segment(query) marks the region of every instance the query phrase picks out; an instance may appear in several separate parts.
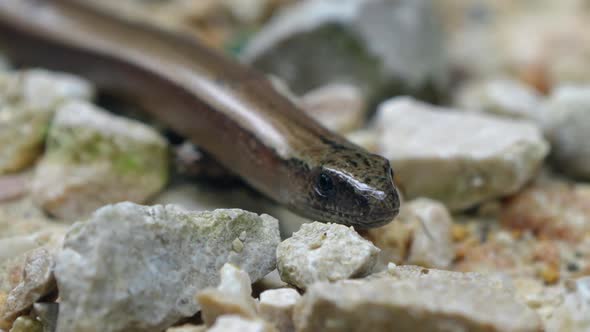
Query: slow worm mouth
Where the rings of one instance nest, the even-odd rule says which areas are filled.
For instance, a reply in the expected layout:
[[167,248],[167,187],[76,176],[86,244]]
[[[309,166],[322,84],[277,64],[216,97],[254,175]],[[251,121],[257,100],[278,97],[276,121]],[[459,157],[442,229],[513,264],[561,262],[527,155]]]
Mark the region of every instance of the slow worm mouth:
[[317,205],[311,205],[312,209],[308,209],[305,211],[307,215],[311,215],[313,219],[317,219],[318,221],[329,222],[353,226],[360,228],[372,228],[382,226],[392,221],[399,214],[399,207],[383,213],[371,213],[365,214],[355,213],[351,213],[339,210],[330,210],[328,207]]

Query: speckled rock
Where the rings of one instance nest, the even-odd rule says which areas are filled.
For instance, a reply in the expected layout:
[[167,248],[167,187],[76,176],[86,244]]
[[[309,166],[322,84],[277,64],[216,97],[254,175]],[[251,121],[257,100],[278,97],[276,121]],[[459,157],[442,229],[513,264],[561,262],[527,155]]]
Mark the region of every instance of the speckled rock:
[[506,78],[500,78],[496,79],[471,82],[465,85],[457,94],[455,105],[460,109],[468,111],[476,111],[485,112],[502,116],[535,120],[542,116],[541,104],[543,100],[540,94],[531,88],[518,81]]
[[62,219],[75,219],[84,217],[105,204],[127,201],[141,203],[162,189],[167,181],[168,173],[167,141],[153,129],[136,121],[114,116],[88,103],[76,101],[65,104],[58,109],[48,135],[47,151],[37,167],[32,184],[32,193],[35,201],[49,213]]
[[590,185],[583,183],[572,184],[560,181],[548,181],[550,182],[535,183],[512,197],[505,202],[500,218],[503,226],[509,229],[524,232],[529,231],[543,238],[563,240],[574,243],[581,241],[590,231],[590,224],[586,221],[590,220],[590,207],[588,203],[590,199]]
[[120,203],[98,209],[87,222],[75,224],[67,236],[63,249],[58,256],[55,271],[61,298],[58,328],[59,332],[126,331],[161,331],[183,317],[193,316],[199,309],[195,296],[201,289],[219,284],[219,269],[226,263],[232,263],[247,272],[252,280],[258,280],[275,268],[275,250],[280,240],[277,220],[267,215],[260,216],[241,210],[218,210],[210,212],[189,212],[172,205],[147,207],[129,203]]
[[332,83],[313,90],[303,95],[299,101],[302,109],[325,127],[335,132],[341,133],[345,133],[362,126],[365,120],[367,108],[366,103],[361,91],[355,85],[339,83]]
[[87,82],[75,76],[41,70],[26,70],[22,71],[0,71],[0,174],[20,170],[30,165],[40,154],[49,122],[56,107],[64,101],[72,99],[91,99],[94,93],[92,86]]
[[547,332],[575,332],[590,331],[590,277],[585,277],[577,280],[574,285],[573,289],[566,295],[561,305],[556,308],[546,325]]
[[379,249],[356,233],[353,228],[337,224],[326,224],[318,222],[304,224],[298,232],[294,233],[292,237],[282,242],[277,248],[277,267],[282,280],[303,289],[316,281],[332,281],[364,276],[370,273],[376,262]]
[[25,263],[21,280],[19,284],[8,294],[4,308],[0,311],[2,315],[1,319],[5,321],[12,321],[27,310],[31,308],[35,302],[56,289],[55,279],[53,273],[55,250],[51,250],[41,247],[31,252],[28,256]]
[[19,317],[15,322],[13,326],[9,331],[10,332],[44,332],[43,326],[42,323],[30,317],[22,316],[24,317]]
[[465,274],[461,273],[423,269],[419,267],[392,267],[382,275],[364,280],[345,280],[332,283],[322,282],[312,285],[295,308],[294,318],[297,331],[303,332],[312,331],[410,331],[414,332],[425,331],[502,331],[537,332],[542,330],[540,321],[536,314],[525,305],[515,300],[510,290],[503,287],[502,282],[476,273]]
[[[391,1],[385,0],[309,0],[297,3],[273,18],[254,38],[247,46],[242,55],[244,60],[262,70],[284,79],[293,90],[299,94],[335,81],[352,83],[360,87],[365,95],[374,95],[387,91],[388,95],[405,92],[436,94],[436,90],[442,90],[446,81],[447,70],[443,40],[438,18],[430,1],[414,0]],[[314,56],[309,56],[309,49],[314,49]]]
[[402,205],[399,216],[391,223],[382,227],[368,230],[368,236],[375,245],[381,249],[380,260],[385,263],[392,262],[420,265],[425,267],[448,268],[454,258],[455,252],[452,237],[452,219],[446,207],[441,203],[429,199],[421,198],[406,203]]
[[243,318],[239,316],[227,315],[219,318],[216,322],[211,328],[206,331],[211,332],[234,332],[238,331],[243,332],[277,332],[277,330],[271,325],[259,319],[251,320]]
[[280,289],[275,289],[267,290],[261,293],[259,298],[258,309],[259,315],[266,321],[271,323],[281,332],[294,332],[293,313],[294,307],[301,297],[301,296],[295,289],[289,288],[282,288]]
[[256,318],[256,303],[251,294],[252,292],[251,281],[247,273],[243,271],[231,264],[226,263],[222,268],[220,272],[220,284],[215,288],[207,288],[198,293],[197,298],[200,305],[202,318],[207,326],[213,325],[218,317],[224,315],[238,315],[247,318]]
[[439,108],[405,97],[398,97],[383,103],[379,108],[376,123],[379,140],[378,152],[390,160],[395,171],[401,187],[408,198],[427,197],[441,201],[452,210],[462,210],[487,200],[516,192],[533,176],[547,154],[549,148],[537,127],[527,122],[508,119],[502,119],[481,114],[466,114]]
[[590,145],[585,143],[590,141],[590,86],[566,86],[557,89],[551,96],[545,107],[545,114],[543,124],[546,134],[552,145],[552,152],[551,156],[558,168],[562,171],[573,176],[583,179],[590,180]]

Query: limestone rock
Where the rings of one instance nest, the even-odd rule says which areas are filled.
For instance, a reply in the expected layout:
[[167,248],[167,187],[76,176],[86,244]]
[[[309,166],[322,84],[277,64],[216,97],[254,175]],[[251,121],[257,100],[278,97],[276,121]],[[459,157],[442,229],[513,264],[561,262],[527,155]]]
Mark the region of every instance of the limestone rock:
[[55,252],[47,250],[46,248],[38,248],[29,254],[24,266],[22,280],[8,295],[1,319],[5,321],[11,321],[15,319],[21,314],[33,306],[33,304],[44,296],[55,290],[56,286],[53,270],[55,260],[54,259]]
[[[439,20],[430,1],[412,0],[391,1],[387,0],[309,0],[297,3],[274,17],[254,38],[247,46],[242,56],[245,61],[264,71],[282,78],[296,93],[301,94],[332,82],[348,82],[360,87],[366,96],[380,94],[386,91],[388,95],[405,92],[428,95],[442,90],[447,76],[447,67]],[[314,56],[309,56],[309,50],[314,50]]]
[[282,288],[278,289],[266,290],[260,294],[260,300],[258,306],[259,315],[266,321],[271,323],[281,332],[294,332],[293,315],[293,311],[296,304],[302,296],[297,291],[291,288]]
[[302,96],[300,100],[301,108],[307,112],[312,117],[327,128],[335,132],[341,133],[345,133],[362,126],[365,120],[367,107],[366,102],[360,90],[353,85],[332,83],[313,90]]
[[56,107],[64,101],[74,99],[91,99],[94,93],[92,86],[86,81],[71,75],[35,69],[37,70],[9,71],[0,71],[0,174],[20,170],[30,165],[37,158],[41,151],[48,125]]
[[332,281],[364,276],[370,273],[376,262],[379,249],[356,233],[353,228],[337,224],[312,223],[304,224],[298,232],[294,233],[292,237],[282,242],[277,248],[277,267],[282,280],[303,289],[316,281]]
[[476,273],[464,274],[456,272],[430,270],[417,267],[392,267],[388,272],[389,276],[382,276],[361,280],[345,280],[332,283],[320,282],[311,286],[296,307],[294,317],[296,329],[301,332],[314,331],[410,331],[414,332],[425,331],[524,331],[538,332],[542,330],[540,321],[536,314],[525,305],[515,300],[510,290],[502,287],[502,283]]
[[241,210],[218,210],[210,212],[189,212],[172,205],[147,207],[129,203],[121,203],[98,209],[88,222],[75,224],[67,236],[63,249],[57,257],[55,272],[61,299],[58,326],[60,332],[162,331],[181,318],[194,315],[200,308],[194,297],[201,289],[219,284],[219,269],[227,262],[246,270],[252,280],[258,280],[275,268],[275,250],[280,240],[277,220],[267,215],[258,215]]
[[162,189],[167,181],[168,173],[167,141],[153,129],[136,121],[112,115],[90,104],[77,101],[67,103],[58,109],[48,134],[47,151],[38,166],[32,184],[32,193],[36,202],[51,214],[64,219],[75,219],[84,217],[103,205],[123,201],[143,202]]
[[504,78],[499,78],[490,80],[467,83],[458,93],[456,104],[457,107],[468,111],[476,111],[485,112],[502,116],[535,120],[541,116],[541,106],[542,98],[540,94],[531,88],[515,80]]
[[406,203],[402,205],[399,216],[391,223],[382,227],[368,230],[368,235],[374,244],[382,250],[380,255],[383,262],[391,262],[413,264],[427,267],[448,268],[455,256],[452,238],[452,219],[448,211],[443,204],[429,199],[421,198]]
[[590,141],[590,86],[565,86],[559,88],[554,92],[545,106],[544,127],[547,136],[552,145],[552,158],[559,169],[564,172],[573,176],[583,179],[590,180],[590,145],[585,143]]
[[197,295],[197,299],[201,307],[201,313],[203,320],[207,326],[213,325],[218,317],[224,315],[238,315],[247,318],[256,318],[256,303],[251,295],[252,291],[251,282],[247,273],[232,265],[226,263],[221,270],[221,281],[217,288],[208,288],[202,291]]
[[585,277],[577,280],[572,290],[567,294],[560,306],[558,306],[547,323],[547,332],[567,332],[590,331],[590,303],[590,277]]
[[211,332],[233,332],[237,331],[244,332],[278,332],[275,328],[263,321],[259,319],[253,320],[246,319],[239,316],[227,315],[219,318],[216,322],[211,328],[206,331]]
[[548,152],[548,146],[537,127],[527,122],[507,119],[501,119],[480,114],[467,114],[441,109],[406,97],[392,98],[380,106],[376,121],[376,129],[380,136],[378,152],[390,160],[396,173],[396,177],[408,198],[427,197],[441,201],[452,210],[462,210],[487,200],[516,192],[534,175]]

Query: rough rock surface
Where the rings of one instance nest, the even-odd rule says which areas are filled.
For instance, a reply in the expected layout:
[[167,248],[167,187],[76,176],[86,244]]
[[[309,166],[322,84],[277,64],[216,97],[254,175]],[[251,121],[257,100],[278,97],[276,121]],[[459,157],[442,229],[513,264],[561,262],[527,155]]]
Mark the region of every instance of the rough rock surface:
[[585,277],[577,280],[572,290],[567,294],[559,307],[553,312],[552,316],[547,323],[547,332],[573,332],[590,331],[590,277]]
[[441,201],[452,210],[462,210],[489,199],[515,193],[533,176],[547,154],[549,148],[536,126],[526,122],[492,117],[481,114],[468,114],[441,109],[406,97],[397,97],[384,103],[379,107],[376,129],[380,135],[378,152],[390,160],[396,172],[396,177],[408,198],[427,197]]
[[558,89],[554,92],[545,106],[545,114],[543,120],[543,126],[546,134],[552,145],[552,158],[560,170],[566,173],[586,180],[590,180],[590,145],[586,143],[590,141],[590,86],[565,86]]
[[51,214],[63,219],[75,219],[84,217],[103,205],[123,201],[143,202],[162,189],[167,181],[168,173],[168,164],[167,142],[157,131],[139,122],[112,115],[88,103],[77,101],[62,105],[57,111],[49,131],[47,150],[37,168],[32,184],[32,193],[36,202]]
[[381,249],[380,260],[385,263],[392,262],[420,265],[425,267],[448,268],[454,257],[455,253],[452,236],[453,221],[446,207],[440,203],[429,199],[421,198],[406,203],[402,205],[399,216],[391,223],[382,227],[368,230],[367,235],[375,245]]
[[294,233],[292,237],[282,242],[277,248],[277,267],[282,280],[303,289],[316,281],[332,281],[364,276],[370,273],[376,262],[379,249],[356,233],[353,228],[335,224],[326,224],[318,222],[304,224],[298,232]]
[[53,270],[55,260],[54,258],[55,252],[42,247],[32,251],[28,256],[24,266],[22,278],[19,284],[8,294],[5,305],[3,310],[1,319],[5,321],[12,321],[28,309],[32,307],[34,303],[49,293],[56,289],[56,285]]
[[[386,89],[390,93],[394,92],[440,89],[446,80],[447,68],[444,53],[441,30],[431,2],[419,0],[388,1],[384,0],[344,0],[340,1],[322,0],[311,0],[298,3],[279,14],[248,44],[243,54],[244,60],[265,71],[279,76],[297,93],[301,94],[315,88],[335,81],[352,83],[360,87],[366,95],[379,93]],[[309,56],[309,49],[314,49],[314,57]]]
[[281,332],[294,332],[293,313],[294,307],[301,297],[301,296],[295,289],[289,288],[282,288],[280,289],[273,289],[262,292],[259,297],[258,310],[260,317],[271,323]]
[[364,280],[346,280],[333,283],[321,282],[311,286],[296,307],[294,318],[297,331],[303,332],[312,331],[435,331],[526,331],[537,332],[542,330],[540,321],[536,314],[525,305],[515,300],[511,291],[502,286],[502,282],[476,273],[464,273],[431,270],[415,267],[391,267],[387,273]]
[[211,332],[234,332],[238,331],[243,332],[277,332],[277,330],[271,325],[259,319],[251,320],[240,317],[240,316],[227,315],[219,318],[216,322],[211,328],[206,331]]
[[455,103],[458,108],[468,111],[477,111],[516,118],[521,118],[534,120],[539,118],[542,112],[541,107],[542,97],[533,89],[515,80],[503,78],[489,80],[472,82],[463,87],[458,93],[457,99]]
[[56,107],[64,101],[74,99],[91,99],[94,93],[93,89],[89,83],[75,76],[35,69],[37,70],[9,71],[0,71],[0,174],[20,170],[30,165],[38,156],[41,151],[48,125]]
[[220,284],[215,288],[208,288],[198,293],[197,298],[200,305],[202,318],[206,325],[210,326],[214,324],[216,319],[223,315],[238,315],[245,318],[256,318],[256,303],[251,294],[252,292],[251,281],[247,273],[230,264],[226,263],[222,268],[220,272]]
[[275,250],[280,240],[277,220],[267,215],[260,216],[241,210],[218,210],[210,212],[189,212],[172,205],[147,207],[129,203],[120,203],[97,210],[89,221],[75,224],[66,238],[63,249],[58,256],[55,271],[61,298],[58,328],[59,332],[96,331],[161,331],[182,317],[193,316],[199,309],[195,296],[201,289],[219,284],[219,270],[226,262],[235,265],[247,272],[252,280],[258,280],[275,268]]
[[365,100],[360,90],[352,84],[332,83],[313,90],[307,93],[301,97],[300,102],[301,108],[307,112],[312,117],[327,128],[335,132],[341,133],[345,133],[358,128],[364,124],[367,109]]

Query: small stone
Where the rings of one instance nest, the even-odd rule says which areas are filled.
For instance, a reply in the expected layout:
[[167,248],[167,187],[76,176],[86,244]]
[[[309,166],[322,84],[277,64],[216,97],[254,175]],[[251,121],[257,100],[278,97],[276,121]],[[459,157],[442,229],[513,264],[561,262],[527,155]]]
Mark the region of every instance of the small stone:
[[503,286],[502,282],[477,273],[464,273],[425,269],[420,267],[393,266],[386,273],[364,280],[344,280],[333,283],[319,282],[310,287],[296,306],[294,317],[296,330],[300,332],[315,331],[410,331],[414,332],[425,331],[503,331],[536,332],[542,330],[541,322],[536,313],[514,298],[511,290]]
[[503,78],[467,83],[458,93],[456,104],[457,108],[473,111],[485,112],[502,116],[517,118],[536,120],[540,117],[542,96],[531,88],[515,80]]
[[278,289],[266,290],[260,294],[260,300],[258,306],[258,311],[261,318],[272,324],[281,332],[291,332],[295,331],[293,321],[293,311],[296,304],[302,296],[297,291],[291,288],[282,288]]
[[[386,91],[388,95],[407,92],[431,97],[444,89],[448,71],[440,22],[433,5],[430,1],[414,0],[393,1],[383,0],[345,0],[341,1],[321,0],[309,0],[296,3],[276,16],[252,39],[241,56],[245,61],[266,72],[281,77],[296,93],[301,94],[333,82],[346,82],[358,86],[365,96],[373,96]],[[309,57],[309,49],[314,49],[315,56]]]
[[0,174],[21,170],[31,165],[41,152],[47,129],[55,108],[66,100],[79,99],[91,99],[94,93],[92,86],[86,81],[71,75],[36,69],[34,70],[12,71],[0,71]]
[[402,204],[399,216],[391,223],[382,227],[368,230],[368,235],[374,244],[382,250],[380,255],[383,262],[391,262],[413,264],[427,267],[448,268],[454,257],[455,251],[453,246],[452,231],[453,223],[449,212],[443,204],[429,199],[421,198]]
[[54,256],[55,252],[50,251],[45,248],[38,248],[29,254],[24,266],[22,278],[20,282],[9,294],[6,301],[1,319],[5,321],[11,321],[32,307],[35,302],[56,289],[55,279],[53,273],[54,261]]
[[363,125],[365,121],[367,106],[361,91],[355,86],[348,84],[342,84],[332,83],[313,90],[307,93],[301,97],[300,102],[301,108],[317,121],[325,127],[337,133],[345,133],[358,128]]
[[[138,330],[145,331],[161,331],[180,319],[194,315],[200,309],[195,297],[201,289],[219,284],[219,271],[224,263],[230,263],[247,272],[251,280],[258,280],[275,268],[275,250],[280,240],[277,220],[267,215],[258,215],[238,209],[220,210],[209,212],[189,212],[173,205],[148,207],[129,203],[120,203],[102,208],[95,212],[89,221],[75,224],[67,235],[63,250],[58,254],[55,272],[61,299],[58,326],[59,332],[97,331],[108,332]],[[245,231],[246,235],[242,252],[238,253],[232,250],[232,241]]]
[[127,201],[142,203],[163,188],[167,181],[168,173],[168,161],[167,142],[156,130],[136,121],[109,114],[95,106],[83,102],[77,101],[65,104],[58,109],[49,131],[48,138],[47,151],[37,167],[32,184],[32,194],[35,201],[49,213],[63,219],[74,220],[88,215],[96,209],[106,204]]
[[230,12],[235,17],[240,21],[244,23],[249,23],[251,24],[259,22],[263,16],[268,10],[272,1],[273,0],[223,0],[221,1]]
[[590,180],[590,145],[586,144],[590,139],[590,86],[564,86],[557,89],[550,97],[545,106],[545,114],[543,119],[543,123],[546,135],[552,145],[551,156],[558,168],[563,172],[581,179]]
[[380,136],[378,152],[390,160],[396,172],[396,177],[408,198],[426,197],[441,201],[450,209],[454,211],[466,209],[474,205],[493,198],[500,197],[516,192],[532,177],[540,166],[549,149],[540,132],[535,126],[527,122],[488,116],[481,114],[466,114],[435,107],[406,97],[396,97],[382,104],[379,108],[376,123],[376,129]]
[[206,331],[209,332],[234,332],[238,331],[243,332],[278,332],[272,325],[268,324],[262,320],[258,319],[252,320],[243,318],[239,316],[229,315],[221,316],[212,327]]
[[206,288],[197,295],[197,299],[201,307],[201,313],[203,320],[207,326],[213,325],[218,317],[225,315],[238,315],[245,318],[256,318],[256,303],[250,294],[252,293],[251,282],[247,273],[230,264],[226,263],[221,270],[221,281],[217,288]]
[[9,332],[44,332],[42,323],[30,317],[22,316],[15,321],[12,327]]
[[277,267],[282,280],[303,289],[316,281],[332,281],[364,276],[370,273],[376,262],[379,249],[356,233],[353,228],[337,224],[326,224],[317,222],[302,225],[298,232],[294,233],[292,237],[280,243],[277,249]]

